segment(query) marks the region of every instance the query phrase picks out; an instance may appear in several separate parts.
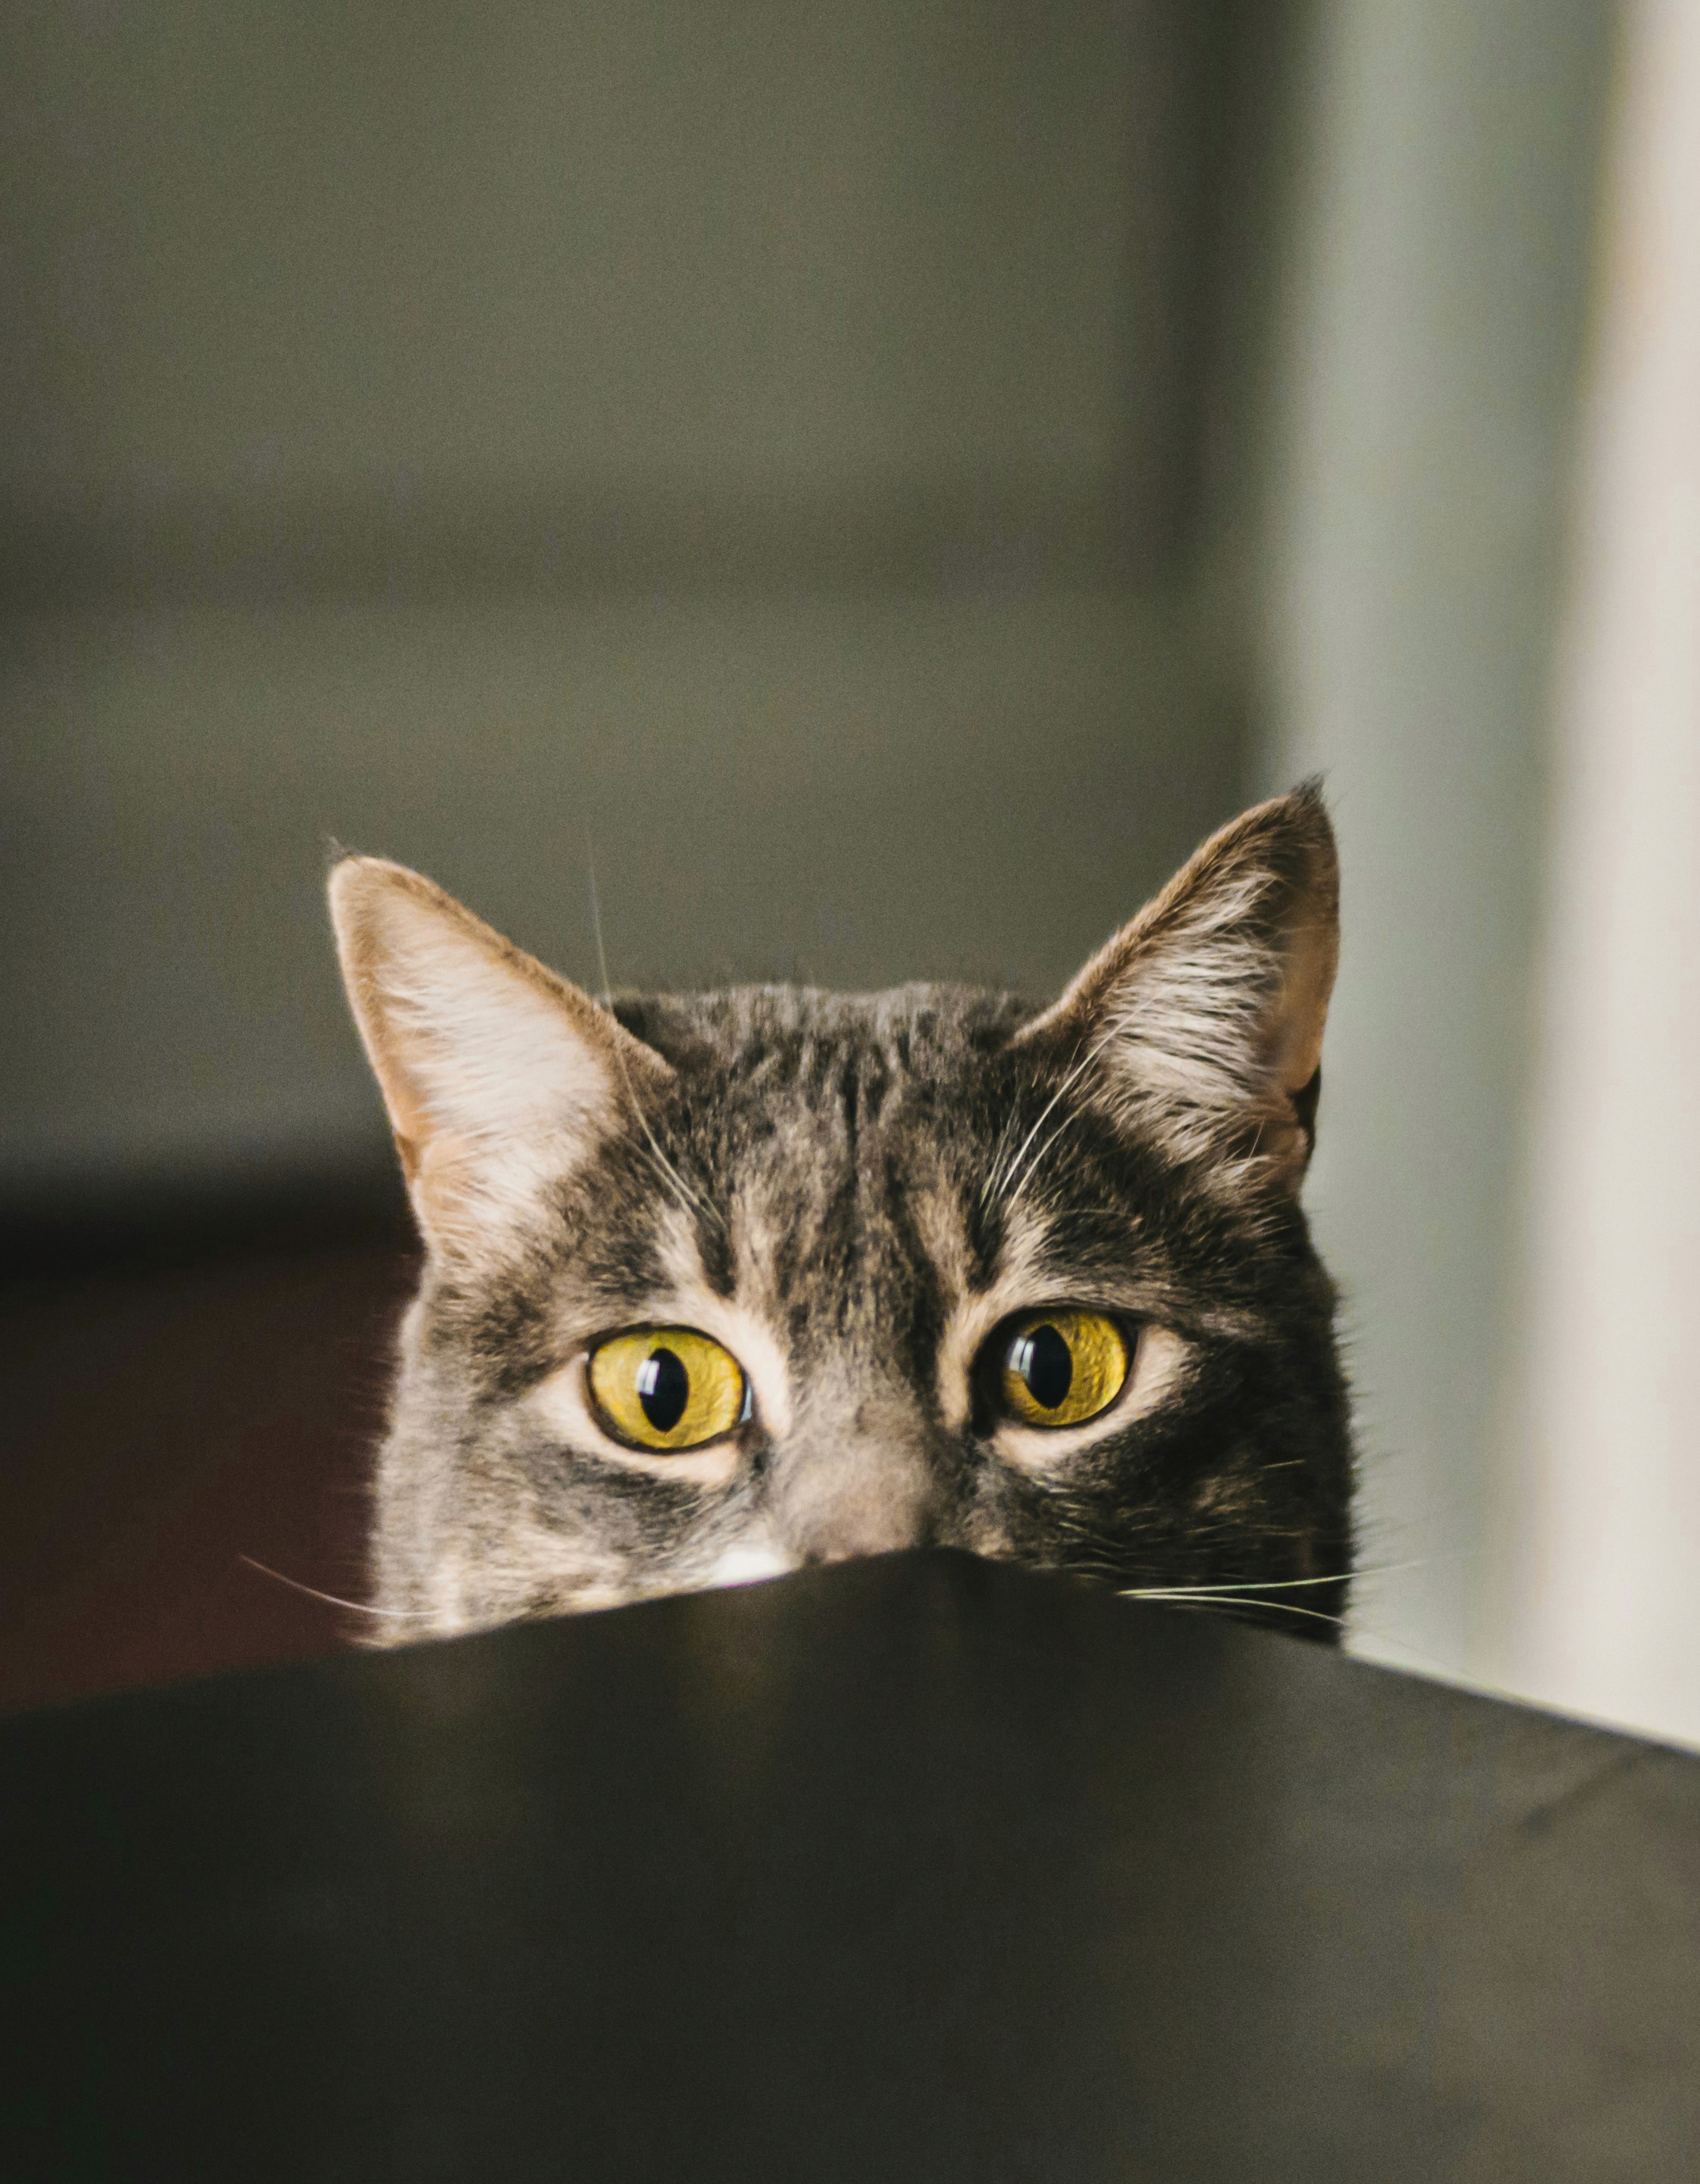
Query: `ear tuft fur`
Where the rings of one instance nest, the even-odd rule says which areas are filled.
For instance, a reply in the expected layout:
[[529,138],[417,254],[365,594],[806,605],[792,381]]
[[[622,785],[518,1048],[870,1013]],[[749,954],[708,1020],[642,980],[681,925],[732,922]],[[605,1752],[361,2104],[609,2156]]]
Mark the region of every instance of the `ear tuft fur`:
[[336,862],[328,878],[331,911],[348,1000],[386,1107],[416,1211],[429,1242],[473,1241],[492,1218],[520,1212],[545,1178],[572,1167],[591,1143],[619,1126],[622,1107],[663,1091],[673,1075],[668,1065],[584,994],[503,939],[422,875],[386,860],[354,855]]
[[1295,1184],[1307,1162],[1314,1133],[1322,1039],[1338,956],[1338,867],[1333,833],[1317,783],[1308,782],[1287,795],[1253,809],[1213,836],[1154,900],[1086,965],[1057,1002],[1018,1035],[1023,1043],[1056,1042],[1087,1057],[1093,1096],[1121,1122],[1150,1128],[1182,1159],[1253,1159],[1270,1173]]

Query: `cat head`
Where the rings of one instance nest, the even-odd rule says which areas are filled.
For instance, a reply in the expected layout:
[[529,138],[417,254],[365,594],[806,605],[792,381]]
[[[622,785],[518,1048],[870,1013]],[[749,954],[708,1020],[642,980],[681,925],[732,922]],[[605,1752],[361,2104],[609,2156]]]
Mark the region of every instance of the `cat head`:
[[1297,1200],[1314,1135],[1323,1028],[1337,952],[1337,864],[1320,796],[1308,786],[1225,827],[1047,1007],[942,986],[847,996],[781,986],[596,1002],[503,939],[424,878],[379,859],[345,858],[330,880],[338,946],[353,1011],[388,1111],[426,1251],[378,1479],[374,1561],[386,1635],[420,1635],[737,1580],[819,1561],[930,1542],[1235,1603],[1323,1634],[1344,1602],[1351,1458],[1330,1290]]

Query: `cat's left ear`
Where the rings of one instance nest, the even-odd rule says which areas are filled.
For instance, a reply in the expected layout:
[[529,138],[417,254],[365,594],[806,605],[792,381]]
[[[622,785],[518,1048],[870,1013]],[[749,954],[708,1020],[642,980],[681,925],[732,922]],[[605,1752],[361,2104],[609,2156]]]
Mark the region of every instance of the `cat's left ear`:
[[1047,1044],[1081,1070],[1081,1090],[1125,1124],[1140,1126],[1184,1158],[1252,1163],[1272,1180],[1296,1188],[1313,1145],[1324,1028],[1338,959],[1338,865],[1332,828],[1314,783],[1245,813],[1208,840],[1161,893],[1086,966],[1057,1002],[1017,1035],[1021,1045]]
[[625,1030],[608,1011],[507,940],[423,876],[378,857],[346,856],[331,872],[329,900],[349,1001],[386,1105],[414,1206],[427,1244],[452,1256],[474,1254],[535,1210],[552,1179],[567,1172],[646,1104],[664,1097],[675,1073],[660,1056]]

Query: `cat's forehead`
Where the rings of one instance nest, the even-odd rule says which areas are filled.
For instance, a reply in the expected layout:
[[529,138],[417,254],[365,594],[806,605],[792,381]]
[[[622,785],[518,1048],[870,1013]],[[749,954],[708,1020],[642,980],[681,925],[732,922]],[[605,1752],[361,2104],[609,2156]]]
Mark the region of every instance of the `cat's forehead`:
[[996,1051],[1032,1010],[1015,997],[949,985],[916,983],[870,993],[842,993],[807,987],[770,985],[735,987],[708,992],[619,998],[613,1006],[619,1021],[686,1072],[717,1068],[732,1078],[764,1071],[772,1086],[805,1081],[811,1066],[855,1061],[897,1074],[949,1070]]
[[784,1323],[795,1314],[844,1333],[908,1322],[942,1308],[943,1293],[984,1278],[990,1268],[976,1217],[991,1139],[989,1086],[1024,1005],[967,989],[914,985],[864,995],[764,987],[619,1001],[619,1019],[675,1067],[678,1095],[659,1122],[670,1156],[703,1200],[681,1224],[681,1206],[661,1188],[647,1210],[653,1233],[672,1232],[675,1247],[661,1254],[676,1286],[691,1265]]
[[1022,1013],[1020,1004],[964,989],[914,985],[865,995],[759,987],[647,1005],[640,1028],[678,1069],[678,1126],[718,1192],[764,1209],[769,1218],[812,1227],[831,1213],[838,1231],[888,1226],[896,1199],[961,1188],[982,1168],[1000,1098],[1009,1032]]
[[[674,1066],[671,1095],[654,1111],[653,1136],[635,1127],[609,1145],[563,1234],[564,1279],[590,1287],[603,1306],[662,1310],[666,1294],[697,1286],[754,1302],[774,1320],[878,1334],[936,1321],[954,1298],[1003,1295],[1006,1280],[1032,1297],[1081,1291],[1129,1308],[1195,1289],[1202,1270],[1220,1285],[1214,1212],[1155,1151],[1076,1095],[1069,1061],[1011,1038],[1032,1012],[1019,999],[958,988],[918,984],[864,995],[765,986],[619,1000],[619,1019]],[[662,1238],[689,1238],[683,1255]]]

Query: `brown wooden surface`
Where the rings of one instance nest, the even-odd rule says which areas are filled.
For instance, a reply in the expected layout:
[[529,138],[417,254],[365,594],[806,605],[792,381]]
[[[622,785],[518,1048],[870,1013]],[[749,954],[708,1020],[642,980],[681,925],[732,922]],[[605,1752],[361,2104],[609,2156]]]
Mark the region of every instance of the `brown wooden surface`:
[[350,1642],[358,1619],[252,1568],[245,1557],[301,1584],[347,1596],[360,1594],[366,1480],[381,1423],[394,1328],[413,1276],[407,1251],[386,1234],[368,1240],[214,1252],[201,1260],[13,1282],[0,1297],[0,1707],[8,1709],[321,1653]]

